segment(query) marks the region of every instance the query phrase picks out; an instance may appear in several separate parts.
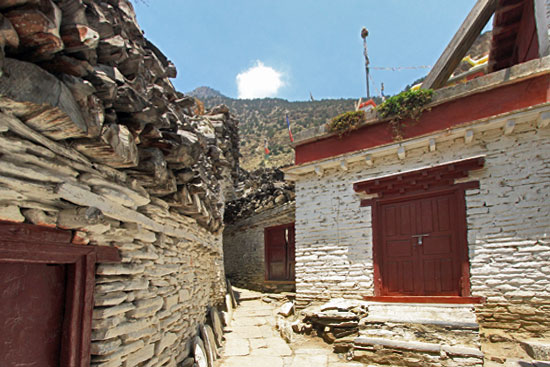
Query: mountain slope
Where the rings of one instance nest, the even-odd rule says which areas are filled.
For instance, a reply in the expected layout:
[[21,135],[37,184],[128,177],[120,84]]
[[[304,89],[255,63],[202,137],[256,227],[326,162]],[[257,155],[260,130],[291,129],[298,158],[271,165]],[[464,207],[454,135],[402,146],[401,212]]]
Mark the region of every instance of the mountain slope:
[[[277,167],[293,163],[293,151],[291,147],[285,116],[288,115],[292,131],[294,133],[326,123],[333,117],[343,112],[353,110],[356,99],[343,99],[293,102],[277,98],[251,99],[233,99],[222,95],[218,92],[208,87],[200,87],[188,94],[202,101],[207,109],[220,104],[225,104],[240,122],[239,129],[241,140],[240,150],[242,155],[240,166],[250,171],[260,167]],[[267,137],[270,153],[265,157],[264,150],[264,141]]]
[[[240,122],[239,129],[241,141],[240,149],[242,156],[241,167],[251,171],[261,167],[278,167],[293,163],[294,156],[289,140],[285,115],[288,114],[293,133],[321,125],[343,112],[353,110],[356,100],[352,99],[340,99],[292,102],[277,98],[251,99],[235,99],[224,96],[218,91],[208,87],[199,87],[188,94],[202,101],[208,109],[220,104],[225,104]],[[478,37],[467,54],[476,59],[488,54],[492,37],[492,32],[488,31]],[[455,74],[467,71],[472,66],[463,60],[455,70]],[[264,154],[264,141],[267,137],[271,154],[267,158]],[[406,87],[405,90],[422,81],[424,76]],[[381,103],[380,99],[375,98],[376,103]]]

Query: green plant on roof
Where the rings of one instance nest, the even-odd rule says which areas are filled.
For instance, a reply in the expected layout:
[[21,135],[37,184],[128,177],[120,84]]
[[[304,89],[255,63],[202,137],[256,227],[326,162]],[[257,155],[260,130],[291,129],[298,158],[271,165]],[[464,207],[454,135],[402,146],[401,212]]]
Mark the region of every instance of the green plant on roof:
[[389,98],[376,108],[380,118],[393,117],[403,120],[408,118],[418,119],[421,115],[425,108],[425,105],[432,101],[433,91],[432,89],[421,89],[417,90],[411,90],[402,92]]
[[363,111],[348,111],[350,112],[345,112],[331,119],[331,121],[327,123],[327,128],[329,132],[336,132],[341,137],[346,134],[358,128],[361,123],[365,120],[365,115]]
[[402,121],[406,119],[411,119],[418,120],[426,108],[426,105],[431,102],[433,94],[433,89],[420,89],[418,90],[411,90],[402,92],[389,98],[377,107],[378,116],[383,119],[389,117],[391,118],[390,123],[394,131],[395,138],[398,140],[402,140]]

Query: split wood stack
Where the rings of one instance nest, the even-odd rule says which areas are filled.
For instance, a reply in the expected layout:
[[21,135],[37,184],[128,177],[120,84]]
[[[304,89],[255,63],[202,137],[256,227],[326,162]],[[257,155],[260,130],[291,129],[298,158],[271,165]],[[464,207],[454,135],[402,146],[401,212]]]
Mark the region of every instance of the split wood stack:
[[224,217],[225,223],[232,224],[269,209],[282,206],[282,205],[295,201],[294,184],[284,180],[284,174],[279,168],[263,168],[250,172],[241,169],[239,176],[237,187],[237,198],[226,203],[225,215]]
[[162,198],[174,211],[196,219],[203,226],[214,233],[222,226],[224,191],[231,194],[238,167],[238,123],[224,106],[215,108],[205,115],[194,115],[195,100],[176,91],[169,79],[177,76],[174,64],[146,38],[137,23],[133,8],[127,0],[2,0],[0,4],[0,105],[5,120],[3,129],[11,134],[38,142],[51,141],[67,169],[98,170],[108,171],[121,186],[131,186],[145,197]]

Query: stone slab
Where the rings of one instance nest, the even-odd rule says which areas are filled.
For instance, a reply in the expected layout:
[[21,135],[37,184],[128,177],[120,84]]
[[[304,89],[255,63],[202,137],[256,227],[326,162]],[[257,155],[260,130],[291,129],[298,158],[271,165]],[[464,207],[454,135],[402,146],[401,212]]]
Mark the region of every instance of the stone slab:
[[224,356],[228,357],[235,356],[246,356],[250,354],[249,342],[247,339],[230,334],[226,338]]
[[530,340],[521,341],[521,345],[530,357],[536,360],[550,361],[550,340],[544,340],[532,339]]
[[[259,367],[257,366],[266,367],[283,367],[283,357],[264,356],[260,356],[252,357],[244,359],[240,357],[230,357],[224,360],[222,366],[225,367]],[[306,364],[299,367],[315,366]]]

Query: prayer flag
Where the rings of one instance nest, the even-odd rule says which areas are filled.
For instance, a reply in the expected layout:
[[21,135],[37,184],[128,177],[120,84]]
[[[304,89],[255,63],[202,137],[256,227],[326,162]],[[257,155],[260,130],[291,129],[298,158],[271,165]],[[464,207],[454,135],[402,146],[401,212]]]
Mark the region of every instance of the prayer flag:
[[286,120],[288,128],[289,135],[291,143],[292,142],[294,142],[293,135],[292,135],[289,119],[287,114],[286,116]]
[[265,139],[264,140],[264,150],[266,155],[270,154],[270,152],[267,138]]

